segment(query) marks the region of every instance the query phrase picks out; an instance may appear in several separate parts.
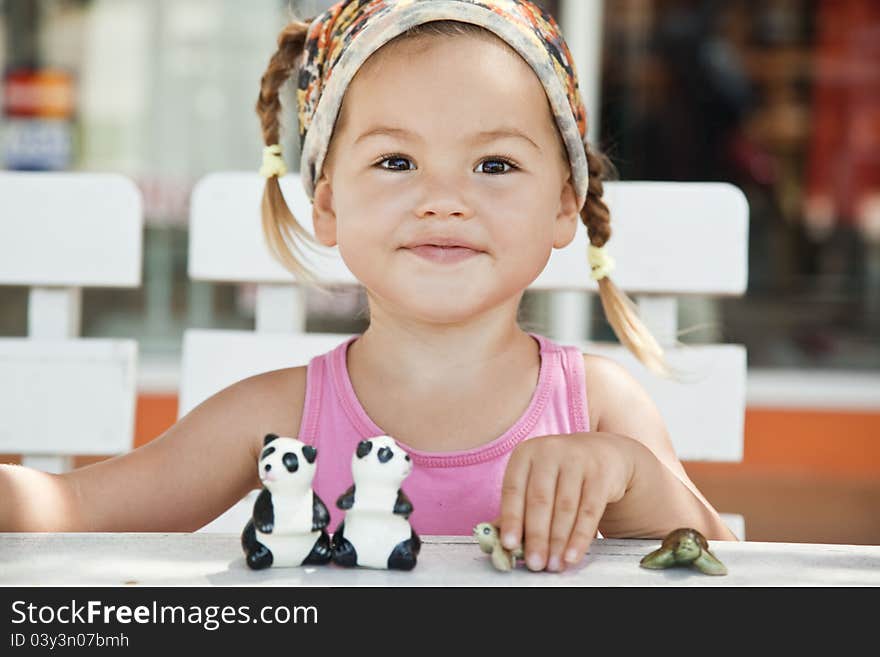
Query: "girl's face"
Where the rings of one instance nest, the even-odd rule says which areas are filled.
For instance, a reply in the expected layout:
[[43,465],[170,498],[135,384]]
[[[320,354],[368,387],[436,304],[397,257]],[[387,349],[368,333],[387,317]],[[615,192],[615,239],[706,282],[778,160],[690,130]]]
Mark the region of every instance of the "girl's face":
[[457,323],[509,301],[518,305],[522,291],[542,272],[553,247],[561,248],[573,239],[579,217],[568,162],[541,83],[527,63],[498,40],[467,36],[423,38],[396,43],[375,53],[357,73],[347,90],[333,139],[315,192],[314,209],[315,234],[324,245],[338,245],[344,262],[366,288],[371,304],[381,304],[385,310],[432,323]]

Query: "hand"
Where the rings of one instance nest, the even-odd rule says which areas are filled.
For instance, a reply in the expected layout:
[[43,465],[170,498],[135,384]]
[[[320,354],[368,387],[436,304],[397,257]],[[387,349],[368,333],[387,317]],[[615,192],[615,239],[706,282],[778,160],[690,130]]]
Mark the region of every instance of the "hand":
[[524,533],[525,537],[524,554],[527,566],[532,570],[561,571],[565,564],[577,564],[583,557],[596,534],[600,520],[607,504],[620,501],[630,487],[635,467],[634,440],[625,436],[601,432],[590,432],[565,435],[542,436],[524,441],[512,453],[503,479],[500,524],[501,543],[508,549],[517,548]]

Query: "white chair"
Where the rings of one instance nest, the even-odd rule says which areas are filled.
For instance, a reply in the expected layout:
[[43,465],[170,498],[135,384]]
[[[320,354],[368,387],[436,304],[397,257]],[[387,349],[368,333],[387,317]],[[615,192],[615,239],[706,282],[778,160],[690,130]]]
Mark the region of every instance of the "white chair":
[[[748,205],[742,192],[729,184],[615,182],[606,184],[606,198],[612,213],[613,239],[608,246],[619,264],[613,280],[636,298],[646,321],[666,348],[671,364],[690,375],[692,383],[672,383],[652,375],[621,346],[589,341],[586,322],[588,294],[598,292],[586,262],[587,231],[580,225],[575,243],[555,252],[532,289],[556,291],[551,320],[558,327],[576,327],[575,332],[555,330],[551,337],[570,344],[581,344],[583,351],[610,356],[626,366],[646,388],[662,412],[679,457],[683,460],[742,461],[746,368],[746,352],[741,345],[718,344],[683,347],[674,344],[677,327],[677,294],[740,295],[746,290]],[[307,363],[309,359],[338,345],[347,335],[304,333],[306,311],[303,290],[292,284],[292,277],[269,254],[262,236],[259,209],[264,179],[253,173],[213,173],[200,180],[193,192],[190,217],[189,274],[194,280],[247,282],[257,284],[256,331],[187,330],[184,337],[179,410],[181,416],[221,388],[258,372]],[[309,259],[323,279],[336,286],[359,285],[333,248]],[[282,179],[282,188],[295,216],[311,231],[311,207],[296,174]],[[203,529],[207,531],[240,531],[250,510],[251,496]],[[744,538],[742,517],[724,513],[733,532]]]
[[140,192],[131,181],[119,175],[75,173],[34,173],[0,172],[0,285],[29,286],[28,337],[0,338],[0,452],[22,455],[22,464],[49,472],[70,471],[74,455],[107,455],[126,452],[133,444],[136,392],[137,342],[129,339],[87,339],[79,337],[82,287],[138,287],[141,282],[142,238],[142,205]]

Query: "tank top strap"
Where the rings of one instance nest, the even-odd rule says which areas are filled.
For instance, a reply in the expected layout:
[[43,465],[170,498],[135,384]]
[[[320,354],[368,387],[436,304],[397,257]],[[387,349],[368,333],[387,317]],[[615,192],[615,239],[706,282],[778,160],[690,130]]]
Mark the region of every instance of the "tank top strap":
[[568,407],[571,414],[571,421],[575,431],[586,432],[590,431],[589,411],[586,387],[584,363],[584,357],[579,347],[566,345],[563,349],[563,366],[565,373],[569,398]]
[[341,361],[344,366],[347,347],[357,336],[346,340],[330,351],[312,358],[307,365],[306,382],[306,389],[300,424],[299,439],[310,445],[316,445],[318,437],[322,407],[327,404],[333,405],[336,401],[332,398],[334,387],[332,378],[334,362]]
[[320,414],[321,396],[325,374],[325,362],[326,354],[311,358],[307,366],[306,381],[306,389],[299,430],[298,439],[310,445],[315,445]]
[[553,359],[555,367],[561,372],[561,386],[564,390],[565,398],[564,402],[568,413],[569,423],[572,432],[590,432],[589,410],[587,396],[583,355],[579,347],[575,346],[560,345],[551,339],[536,333],[530,333],[540,344],[542,358]]

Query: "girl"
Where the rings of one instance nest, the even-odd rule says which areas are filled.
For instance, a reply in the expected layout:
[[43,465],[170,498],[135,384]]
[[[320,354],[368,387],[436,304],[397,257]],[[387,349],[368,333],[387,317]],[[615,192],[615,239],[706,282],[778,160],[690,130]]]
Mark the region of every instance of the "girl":
[[[265,139],[263,219],[267,239],[277,256],[301,279],[310,278],[298,255],[309,236],[288,210],[277,182],[285,170],[279,143],[280,87],[296,71],[302,179],[313,204],[314,233],[320,244],[335,246],[367,292],[371,323],[365,332],[305,366],[274,371],[243,380],[207,400],[159,438],[130,453],[61,476],[6,466],[0,474],[0,528],[22,531],[191,531],[207,523],[259,484],[255,466],[266,433],[296,436],[319,449],[315,490],[324,500],[335,500],[351,483],[350,459],[358,440],[381,434],[392,435],[410,453],[416,467],[404,485],[414,507],[411,523],[420,534],[468,534],[477,522],[494,519],[508,548],[523,543],[529,569],[558,571],[581,560],[599,530],[606,537],[661,537],[678,526],[694,527],[711,539],[736,539],[688,477],[675,454],[657,408],[636,381],[616,363],[520,330],[515,317],[524,289],[540,274],[552,251],[572,242],[580,214],[590,235],[591,261],[606,313],[618,336],[653,370],[665,371],[662,353],[608,277],[613,263],[602,248],[610,235],[608,210],[602,200],[602,160],[585,145],[586,121],[569,53],[553,19],[526,0],[343,0],[312,21],[287,25],[262,80],[257,108]],[[342,515],[332,509],[334,527]]]

